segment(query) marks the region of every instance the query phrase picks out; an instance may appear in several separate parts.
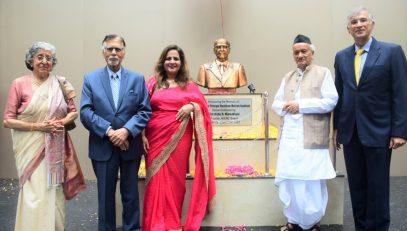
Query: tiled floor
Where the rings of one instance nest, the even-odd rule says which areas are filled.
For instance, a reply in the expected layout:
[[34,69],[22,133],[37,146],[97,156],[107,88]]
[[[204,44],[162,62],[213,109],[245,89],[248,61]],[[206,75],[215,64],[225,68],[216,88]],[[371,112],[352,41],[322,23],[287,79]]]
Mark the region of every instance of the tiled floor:
[[[97,230],[97,205],[96,186],[94,181],[87,181],[87,190],[72,200],[66,203],[66,231],[90,231]],[[391,215],[392,219],[390,231],[407,231],[407,177],[391,177]],[[14,228],[14,222],[18,191],[18,183],[16,180],[0,179],[0,231],[12,231]],[[321,230],[328,231],[354,231],[353,222],[348,189],[347,184],[345,184],[344,217],[344,222],[343,226],[323,226]],[[222,229],[225,231],[236,231],[251,230],[256,231],[260,230],[277,231],[279,227],[232,227]],[[201,230],[221,230],[221,228],[204,228]]]

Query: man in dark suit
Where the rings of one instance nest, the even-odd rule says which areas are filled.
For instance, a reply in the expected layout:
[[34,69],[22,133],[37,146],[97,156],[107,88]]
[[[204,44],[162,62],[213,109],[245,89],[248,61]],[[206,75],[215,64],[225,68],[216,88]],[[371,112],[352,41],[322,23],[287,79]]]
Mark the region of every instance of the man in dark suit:
[[356,231],[381,231],[388,230],[390,223],[389,200],[389,181],[390,163],[392,150],[405,144],[407,136],[407,64],[405,54],[399,45],[377,41],[371,34],[375,23],[373,18],[366,8],[360,7],[353,10],[349,16],[347,28],[356,43],[338,52],[335,58],[335,72],[336,76],[335,83],[339,96],[339,100],[334,112],[334,129],[336,129],[337,149],[343,143],[345,161],[349,184]]
[[145,84],[144,76],[124,68],[121,63],[125,55],[125,42],[123,38],[117,35],[107,35],[102,42],[103,53],[107,66],[96,70],[85,75],[81,99],[80,120],[89,132],[89,156],[97,179],[98,197],[99,231],[116,231],[115,198],[116,184],[120,168],[120,189],[123,207],[122,219],[123,223],[123,231],[140,230],[140,216],[138,192],[138,172],[143,151],[141,132],[147,124],[151,115],[151,109]]

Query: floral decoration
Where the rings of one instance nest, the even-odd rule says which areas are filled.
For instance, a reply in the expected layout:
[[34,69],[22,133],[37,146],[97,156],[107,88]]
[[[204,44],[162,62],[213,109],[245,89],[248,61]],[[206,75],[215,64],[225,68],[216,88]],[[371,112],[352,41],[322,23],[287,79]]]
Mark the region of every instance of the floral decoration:
[[[225,170],[215,170],[215,177],[219,178],[238,177],[259,177],[264,176],[266,175],[264,170],[257,170],[252,167],[253,166],[247,165],[230,165],[232,166],[228,166]],[[146,171],[145,162],[146,161],[142,160],[140,166],[139,171],[138,173],[139,177],[145,177],[146,175]],[[271,169],[268,173],[273,176],[275,175],[275,169]],[[193,177],[195,172],[194,168],[193,171],[192,169],[188,175],[189,175]]]

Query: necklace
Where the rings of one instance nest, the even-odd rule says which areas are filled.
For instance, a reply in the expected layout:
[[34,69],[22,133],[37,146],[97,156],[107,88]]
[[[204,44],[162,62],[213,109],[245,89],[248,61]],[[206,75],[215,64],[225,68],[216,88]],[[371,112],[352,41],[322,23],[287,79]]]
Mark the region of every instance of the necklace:
[[[168,79],[168,78],[164,81],[163,82],[163,86],[161,86],[165,89],[174,87],[178,86],[178,84],[176,80],[174,79]],[[168,87],[166,86],[165,86],[164,82],[168,83]]]

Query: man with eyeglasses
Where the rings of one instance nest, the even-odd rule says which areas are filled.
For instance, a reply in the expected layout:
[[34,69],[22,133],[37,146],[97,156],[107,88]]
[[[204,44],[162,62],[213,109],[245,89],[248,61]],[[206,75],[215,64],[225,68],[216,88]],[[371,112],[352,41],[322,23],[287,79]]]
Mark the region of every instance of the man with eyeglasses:
[[230,52],[230,42],[224,38],[219,39],[215,40],[213,50],[217,58],[212,62],[201,65],[196,82],[199,85],[203,87],[208,88],[208,93],[235,93],[237,88],[247,85],[247,81],[245,71],[243,65],[228,60],[228,56]]
[[97,179],[98,195],[98,222],[99,230],[116,231],[115,197],[117,178],[120,169],[120,189],[123,208],[122,218],[123,230],[130,231],[140,230],[140,214],[138,192],[138,171],[143,151],[141,132],[147,124],[151,115],[151,109],[145,84],[144,76],[123,67],[121,63],[125,56],[125,42],[122,37],[113,34],[106,35],[102,43],[102,52],[108,66],[98,69],[85,75],[81,99],[80,120],[89,132],[89,155]]
[[392,150],[400,147],[406,143],[407,135],[407,64],[405,54],[399,45],[378,41],[370,35],[376,23],[367,8],[360,7],[351,11],[348,17],[347,30],[354,40],[354,44],[338,52],[335,58],[335,72],[336,76],[335,83],[339,96],[339,100],[334,113],[334,126],[337,142],[337,149],[343,144],[345,161],[347,172],[356,231],[389,231],[390,220],[389,197],[389,175]]

